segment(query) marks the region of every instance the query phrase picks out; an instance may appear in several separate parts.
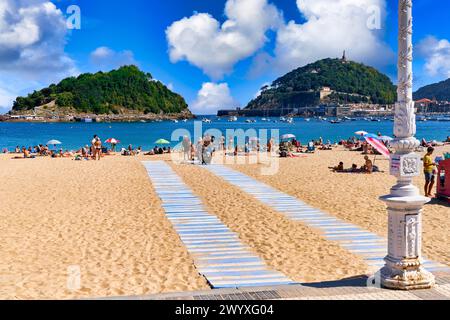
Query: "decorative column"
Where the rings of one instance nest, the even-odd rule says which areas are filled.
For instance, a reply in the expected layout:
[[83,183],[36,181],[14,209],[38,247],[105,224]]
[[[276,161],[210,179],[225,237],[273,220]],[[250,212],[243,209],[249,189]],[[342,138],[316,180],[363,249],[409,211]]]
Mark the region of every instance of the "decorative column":
[[395,138],[391,145],[397,151],[391,157],[390,163],[392,175],[396,176],[398,180],[396,185],[392,187],[390,195],[385,196],[380,199],[387,203],[389,220],[388,225],[388,255],[385,259],[386,264],[381,270],[381,283],[385,288],[407,290],[431,288],[435,284],[434,276],[423,268],[421,254],[422,218],[422,210],[424,205],[431,200],[420,195],[419,189],[413,185],[413,178],[420,175],[421,167],[421,158],[413,152],[420,144],[414,136],[416,132],[416,127],[412,85],[413,74],[412,69],[413,54],[412,35],[412,0],[399,0],[399,30],[398,75],[398,101],[395,107],[395,123],[394,128]]

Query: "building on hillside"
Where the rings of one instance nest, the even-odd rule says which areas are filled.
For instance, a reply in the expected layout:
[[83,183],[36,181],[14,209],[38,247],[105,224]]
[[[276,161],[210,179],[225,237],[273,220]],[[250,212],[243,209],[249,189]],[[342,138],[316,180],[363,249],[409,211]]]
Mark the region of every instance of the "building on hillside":
[[330,87],[322,87],[320,91],[319,90],[320,96],[320,100],[324,100],[326,97],[330,96],[333,92]]

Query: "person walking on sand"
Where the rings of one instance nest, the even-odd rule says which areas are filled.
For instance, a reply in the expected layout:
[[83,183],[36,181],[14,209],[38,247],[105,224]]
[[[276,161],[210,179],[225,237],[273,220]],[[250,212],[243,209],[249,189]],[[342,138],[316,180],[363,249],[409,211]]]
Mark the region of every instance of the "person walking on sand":
[[435,171],[436,163],[434,163],[432,159],[432,155],[434,151],[434,147],[430,147],[427,149],[427,153],[422,160],[423,160],[425,179],[425,185],[424,189],[426,198],[427,197],[432,197],[432,191],[434,186],[435,180]]

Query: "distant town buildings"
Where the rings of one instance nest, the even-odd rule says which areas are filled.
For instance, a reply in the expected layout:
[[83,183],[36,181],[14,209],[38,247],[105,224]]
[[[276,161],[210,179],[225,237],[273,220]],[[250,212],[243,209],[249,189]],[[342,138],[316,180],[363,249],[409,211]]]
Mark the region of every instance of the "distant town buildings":
[[424,98],[419,100],[415,101],[415,105],[417,113],[450,113],[450,101],[438,101],[434,99],[432,100]]

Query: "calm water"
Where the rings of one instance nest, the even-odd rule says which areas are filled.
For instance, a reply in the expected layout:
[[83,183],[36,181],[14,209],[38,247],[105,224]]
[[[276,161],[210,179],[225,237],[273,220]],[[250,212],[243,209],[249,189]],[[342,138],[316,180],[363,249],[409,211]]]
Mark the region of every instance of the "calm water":
[[[170,121],[165,122],[145,123],[0,123],[0,151],[4,148],[12,149],[16,146],[33,146],[39,144],[43,144],[52,139],[61,140],[64,149],[79,149],[82,145],[89,144],[94,134],[98,134],[103,141],[113,137],[121,141],[120,147],[126,147],[131,143],[134,147],[141,146],[145,149],[149,149],[155,146],[155,141],[161,138],[171,141],[172,133],[178,129],[186,129],[194,136],[194,121],[174,123]],[[372,122],[362,120],[333,124],[313,119],[309,122],[302,119],[296,119],[294,124],[280,123],[277,118],[272,118],[270,122],[264,122],[259,118],[250,118],[257,119],[257,123],[246,123],[246,118],[241,118],[236,122],[229,122],[225,119],[217,120],[215,116],[210,118],[214,121],[210,124],[202,123],[203,132],[210,129],[218,129],[226,135],[226,129],[241,129],[245,130],[252,129],[258,130],[263,129],[279,129],[280,134],[292,133],[303,143],[322,137],[325,141],[329,140],[333,142],[354,136],[354,132],[361,130],[373,133],[380,132],[384,135],[392,135],[393,125],[392,121]],[[450,122],[429,121],[429,122],[417,122],[418,130],[417,137],[432,140],[444,141],[450,134]],[[178,143],[179,139],[172,141],[172,147]],[[182,131],[177,137],[184,136]],[[214,134],[217,138],[220,134]]]

